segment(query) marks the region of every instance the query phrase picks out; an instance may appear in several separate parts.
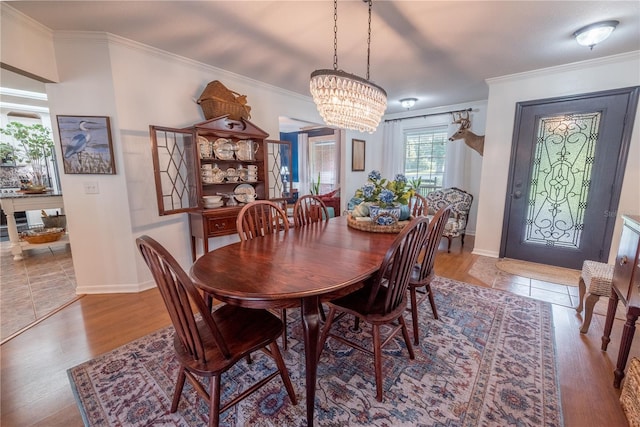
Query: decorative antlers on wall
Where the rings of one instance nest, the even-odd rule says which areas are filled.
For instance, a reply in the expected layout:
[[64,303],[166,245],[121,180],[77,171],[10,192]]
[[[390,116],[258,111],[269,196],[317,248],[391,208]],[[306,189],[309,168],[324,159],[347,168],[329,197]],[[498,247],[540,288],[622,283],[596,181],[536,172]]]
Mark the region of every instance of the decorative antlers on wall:
[[449,139],[449,141],[454,141],[460,139],[464,139],[465,144],[477,152],[482,156],[484,147],[484,135],[477,135],[469,130],[471,124],[468,111],[463,111],[461,112],[456,112],[452,113],[454,119],[453,123],[461,124],[459,128]]

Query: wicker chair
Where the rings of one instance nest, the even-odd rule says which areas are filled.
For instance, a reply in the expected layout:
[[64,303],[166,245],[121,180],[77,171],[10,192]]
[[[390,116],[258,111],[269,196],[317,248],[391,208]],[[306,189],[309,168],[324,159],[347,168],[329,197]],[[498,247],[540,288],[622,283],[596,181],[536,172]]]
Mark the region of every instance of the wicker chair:
[[[584,300],[584,309],[585,311],[583,323],[580,330],[581,333],[587,333],[591,322],[594,308],[596,303],[600,297],[610,297],[612,292],[613,280],[614,266],[609,264],[588,260],[584,260],[579,281],[579,303],[575,311],[582,312]],[[585,294],[588,288],[588,293],[585,299]]]
[[454,187],[429,192],[426,196],[428,206],[428,215],[431,216],[444,207],[451,205],[451,215],[446,224],[442,235],[448,239],[447,252],[450,252],[451,243],[454,238],[460,237],[462,246],[464,245],[464,240],[469,213],[473,200],[473,195],[465,191]]
[[[209,426],[219,426],[219,414],[269,382],[279,374],[293,404],[297,403],[296,396],[276,340],[281,335],[283,328],[281,321],[266,310],[249,309],[227,304],[211,313],[189,277],[165,248],[148,236],[142,236],[136,240],[139,249],[155,280],[171,318],[175,331],[174,345],[176,358],[180,366],[170,411],[173,413],[177,411],[185,381],[188,380],[201,397],[206,401],[209,407]],[[277,370],[259,381],[224,404],[220,406],[221,376],[243,358],[248,357],[256,350],[261,350],[274,359]],[[209,378],[209,390],[205,389],[207,384],[199,380],[204,377]]]
[[[378,272],[373,280],[365,282],[363,287],[352,293],[327,303],[330,309],[319,343],[319,357],[326,341],[329,336],[360,351],[374,355],[374,362],[376,385],[376,399],[381,402],[383,398],[382,357],[382,347],[391,341],[391,338],[401,331],[411,359],[415,358],[403,313],[407,307],[407,290],[412,269],[417,261],[421,249],[427,237],[428,221],[427,217],[419,217],[404,228],[387,252]],[[348,340],[341,335],[331,333],[332,323],[347,314],[351,314],[372,325],[373,333],[373,351]],[[392,326],[391,334],[382,342],[379,329],[382,325]]]

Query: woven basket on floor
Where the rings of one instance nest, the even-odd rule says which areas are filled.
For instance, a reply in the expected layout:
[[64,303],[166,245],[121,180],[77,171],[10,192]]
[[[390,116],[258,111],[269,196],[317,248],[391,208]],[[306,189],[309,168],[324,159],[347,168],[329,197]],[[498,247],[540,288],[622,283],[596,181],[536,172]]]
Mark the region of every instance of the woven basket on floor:
[[627,371],[620,398],[620,402],[630,427],[636,427],[640,426],[640,359],[633,357],[630,362]]
[[59,240],[63,235],[65,231],[61,228],[43,228],[39,229],[29,230],[21,234],[21,239],[31,244],[50,243]]

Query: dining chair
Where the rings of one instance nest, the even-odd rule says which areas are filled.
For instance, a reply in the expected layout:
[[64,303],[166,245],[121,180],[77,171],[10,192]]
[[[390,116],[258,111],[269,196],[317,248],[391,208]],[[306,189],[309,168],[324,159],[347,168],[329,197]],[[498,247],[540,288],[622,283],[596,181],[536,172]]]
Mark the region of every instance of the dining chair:
[[329,213],[325,204],[318,196],[312,195],[304,195],[297,200],[294,206],[293,213],[295,226],[298,227],[321,221],[325,221],[329,220]]
[[[433,294],[431,287],[431,282],[435,275],[433,267],[436,255],[442,236],[444,228],[450,215],[451,206],[449,205],[440,209],[432,218],[429,224],[427,237],[417,262],[412,271],[409,283],[410,305],[410,309],[412,316],[412,320],[415,346],[419,344],[418,314],[419,310],[419,305],[428,297],[431,307],[434,319],[438,319],[438,315]],[[420,288],[424,288],[424,296],[418,301],[417,296]]]
[[[279,374],[293,405],[297,404],[296,396],[276,340],[284,330],[281,321],[266,310],[249,309],[227,304],[214,311],[209,311],[196,286],[170,253],[160,244],[147,235],[136,238],[137,245],[153,276],[170,316],[175,331],[174,340],[175,355],[180,367],[170,411],[176,413],[186,379],[190,382],[200,397],[206,401],[209,407],[209,426],[218,426],[220,414],[269,382]],[[262,350],[276,362],[277,370],[258,381],[220,406],[221,376],[241,360],[257,350]],[[209,378],[208,390],[201,378]]]
[[410,202],[410,210],[411,216],[415,217],[422,216],[426,216],[428,211],[428,205],[427,201],[425,197],[417,193],[415,193]]
[[[294,206],[293,212],[294,218],[294,223],[295,227],[299,227],[322,221],[327,221],[330,219],[328,210],[326,206],[319,196],[311,195],[304,195],[297,200]],[[326,316],[321,301],[319,304],[319,310],[322,321],[326,321]]]
[[[258,200],[244,206],[239,213],[236,222],[237,231],[241,241],[245,241],[271,234],[289,230],[289,221],[285,212],[280,206],[273,202],[265,200]],[[288,350],[286,309],[280,309],[279,312],[283,325],[282,340],[284,349]]]
[[240,210],[236,222],[237,231],[241,241],[251,240],[256,237],[261,237],[268,234],[272,234],[283,230],[288,232],[289,224],[285,211],[275,203],[267,200],[258,200],[247,204]]
[[[318,359],[320,356],[324,345],[329,336],[355,349],[374,356],[374,363],[376,387],[376,399],[381,402],[383,398],[382,359],[382,349],[401,330],[411,360],[415,357],[405,320],[403,314],[407,306],[407,290],[411,273],[427,235],[429,220],[425,217],[418,217],[410,222],[399,234],[387,252],[377,273],[372,279],[364,282],[363,287],[352,293],[337,299],[327,302],[329,309],[326,322],[320,338]],[[331,333],[332,325],[346,314],[354,315],[372,326],[373,338],[373,351],[336,333]],[[390,334],[382,342],[380,330],[381,325],[388,325],[392,327]]]

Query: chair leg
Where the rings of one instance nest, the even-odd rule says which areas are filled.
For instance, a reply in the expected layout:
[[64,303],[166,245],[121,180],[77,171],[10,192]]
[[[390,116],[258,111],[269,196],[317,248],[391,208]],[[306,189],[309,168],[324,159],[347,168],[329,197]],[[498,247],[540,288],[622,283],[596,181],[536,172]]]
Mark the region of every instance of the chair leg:
[[450,253],[450,249],[452,241],[452,238],[449,236],[444,236],[448,239],[447,252]]
[[205,291],[203,296],[209,311],[210,312],[212,311],[213,305],[213,295]]
[[373,325],[373,339],[374,361],[375,376],[376,390],[376,398],[379,402],[383,402],[383,390],[382,367],[382,360],[381,341],[379,325]]
[[465,233],[462,233],[461,236],[461,246],[464,246],[464,243]]
[[320,359],[325,343],[327,339],[335,317],[336,311],[335,307],[330,307],[329,313],[328,313],[326,322],[322,331],[318,345],[318,360]]
[[360,318],[356,316],[354,318],[354,325],[352,331],[353,332],[358,332],[360,329],[360,325],[359,327],[360,322]]
[[410,287],[409,290],[410,294],[411,316],[412,316],[413,328],[414,341],[415,345],[419,345],[419,341],[418,318],[418,313],[417,298],[416,291],[415,287]]
[[209,427],[218,427],[219,423],[220,397],[220,375],[215,375],[210,378],[210,387],[209,418]]
[[430,286],[430,284],[427,284],[426,287],[428,294],[429,301],[431,306],[434,319],[438,320],[438,315],[434,297],[433,292]]
[[581,333],[587,333],[590,325],[595,304],[599,299],[599,295],[589,293],[586,298],[585,308],[585,312],[583,324],[580,330]]
[[577,308],[576,306],[576,311],[578,312],[582,312],[583,306],[583,301],[586,291],[586,285],[582,277],[583,276],[580,276],[578,286],[579,284],[579,302]]
[[176,412],[185,382],[186,378],[186,374],[184,368],[181,368],[179,375],[177,379],[174,394],[170,411],[172,413]]
[[286,351],[288,348],[288,339],[287,326],[287,322],[286,309],[282,309],[281,312],[281,320],[283,324],[283,330],[282,334],[283,348]]
[[281,378],[289,395],[291,401],[293,405],[297,405],[297,399],[285,364],[283,360],[282,355],[277,344],[274,340],[270,345],[271,353],[280,373]]
[[411,344],[407,326],[404,317],[401,315],[398,319],[400,323],[402,328],[402,332],[410,357],[411,360],[415,359],[415,355],[412,344]]

